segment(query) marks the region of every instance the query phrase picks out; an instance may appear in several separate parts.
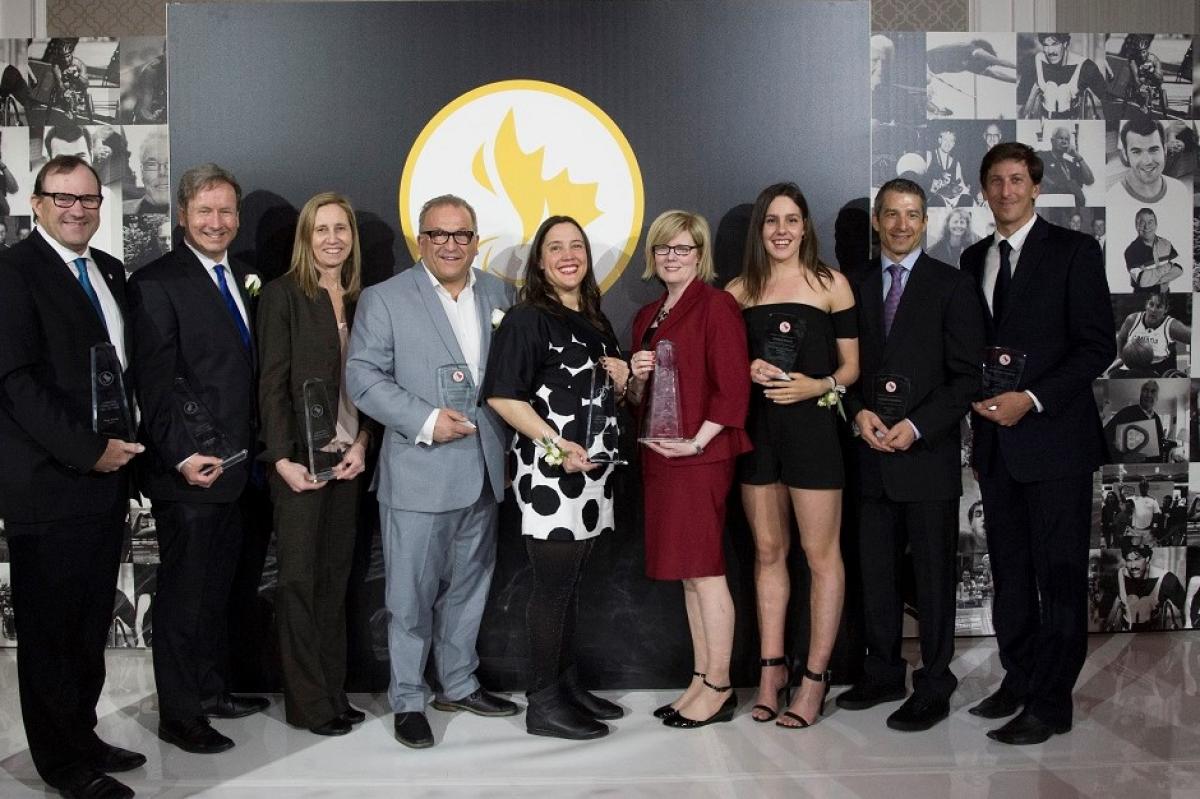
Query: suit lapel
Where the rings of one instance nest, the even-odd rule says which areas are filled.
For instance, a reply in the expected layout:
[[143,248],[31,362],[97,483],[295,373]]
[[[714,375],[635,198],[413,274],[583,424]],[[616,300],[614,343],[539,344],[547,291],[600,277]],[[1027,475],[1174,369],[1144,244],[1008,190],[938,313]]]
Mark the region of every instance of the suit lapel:
[[483,287],[483,283],[477,279],[473,291],[480,336],[479,353],[479,369],[481,373],[487,364],[490,350],[491,330],[492,299],[488,293]]
[[[195,294],[198,298],[203,297],[208,306],[210,314],[219,317],[222,321],[217,325],[226,332],[236,344],[236,348],[249,361],[253,364],[253,357],[243,343],[222,293],[206,268],[186,245],[181,244],[177,251],[179,255],[179,265],[185,278],[193,284]],[[237,281],[236,274],[230,266],[228,270],[227,280]]]
[[1045,241],[1048,230],[1048,223],[1038,217],[1026,238],[1014,269],[1002,318],[997,320],[997,328],[1012,315],[1012,309],[1019,305],[1021,296],[1033,282],[1033,277],[1045,251]]
[[418,262],[413,268],[419,270],[414,276],[414,280],[417,284],[418,292],[435,329],[441,338],[445,347],[452,357],[454,363],[465,363],[466,361],[440,300],[434,288],[430,282],[428,271],[422,262]]
[[45,264],[42,270],[55,295],[64,297],[71,306],[69,318],[77,320],[85,320],[81,323],[93,327],[92,333],[98,340],[109,341],[108,330],[97,314],[74,271],[45,240],[42,233],[38,231],[29,235],[28,239],[43,257]]
[[685,318],[687,313],[698,303],[703,290],[701,281],[697,277],[689,285],[671,310],[669,314],[659,325],[652,338],[651,349],[675,327],[681,324],[680,320]]

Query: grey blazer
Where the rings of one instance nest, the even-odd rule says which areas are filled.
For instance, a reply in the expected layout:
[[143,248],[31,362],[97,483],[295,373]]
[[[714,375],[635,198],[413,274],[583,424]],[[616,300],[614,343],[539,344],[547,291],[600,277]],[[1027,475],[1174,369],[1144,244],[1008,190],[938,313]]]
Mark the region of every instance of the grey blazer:
[[[436,370],[444,364],[466,362],[461,349],[422,263],[411,268],[361,293],[350,341],[345,377],[349,396],[359,409],[385,426],[376,480],[379,502],[389,507],[418,512],[442,512],[469,507],[480,496],[486,472],[497,502],[503,498],[505,471],[504,461],[510,433],[500,418],[484,402],[477,415],[478,434],[446,443],[424,446],[414,443],[425,421],[438,404]],[[508,310],[513,301],[513,288],[493,275],[477,271],[474,292],[481,334],[480,377],[487,362],[492,334],[491,316],[494,309]]]

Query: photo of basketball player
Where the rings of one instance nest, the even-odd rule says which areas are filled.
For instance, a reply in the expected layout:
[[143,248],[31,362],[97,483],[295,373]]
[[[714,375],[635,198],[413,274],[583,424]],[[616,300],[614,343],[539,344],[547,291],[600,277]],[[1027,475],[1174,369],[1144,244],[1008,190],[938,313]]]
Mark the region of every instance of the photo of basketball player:
[[1188,377],[1190,363],[1192,298],[1190,294],[1167,294],[1156,292],[1146,295],[1122,295],[1114,297],[1114,313],[1118,331],[1116,337],[1118,357],[1105,373],[1106,377]]

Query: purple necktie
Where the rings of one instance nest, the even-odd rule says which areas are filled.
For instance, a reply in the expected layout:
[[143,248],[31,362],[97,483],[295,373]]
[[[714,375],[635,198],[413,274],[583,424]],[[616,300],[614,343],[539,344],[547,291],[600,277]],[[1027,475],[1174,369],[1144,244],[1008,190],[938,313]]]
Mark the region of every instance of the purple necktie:
[[885,269],[891,277],[891,281],[888,292],[884,299],[883,310],[883,319],[885,338],[889,335],[901,298],[904,288],[902,280],[904,268],[897,264],[891,264]]

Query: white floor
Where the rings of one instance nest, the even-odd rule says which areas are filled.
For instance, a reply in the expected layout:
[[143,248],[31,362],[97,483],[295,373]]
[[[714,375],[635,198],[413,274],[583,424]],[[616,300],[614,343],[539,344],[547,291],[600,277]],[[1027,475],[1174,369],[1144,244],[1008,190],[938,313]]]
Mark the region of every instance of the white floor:
[[[1016,797],[1200,797],[1200,633],[1092,636],[1090,656],[1077,688],[1075,730],[1034,747],[1010,747],[989,741],[983,733],[996,724],[968,715],[965,709],[995,688],[999,666],[993,640],[960,641],[955,670],[961,680],[950,719],[926,733],[907,734],[888,731],[883,722],[897,702],[857,713],[835,709],[811,730],[789,731],[753,722],[747,714],[752,692],[740,690],[741,708],[735,721],[692,731],[665,729],[649,715],[652,708],[673,698],[670,692],[644,691],[607,693],[630,711],[607,739],[578,743],[528,736],[521,716],[497,720],[430,711],[437,746],[425,751],[408,750],[394,741],[384,695],[355,695],[351,700],[369,713],[367,722],[342,738],[320,738],[284,725],[279,696],[266,714],[215,724],[237,742],[234,750],[215,756],[189,755],[156,740],[157,717],[149,652],[113,651],[109,657],[109,678],[100,708],[100,736],[148,755],[147,767],[119,776],[142,796],[286,797],[568,797],[572,796],[721,797]],[[7,798],[47,796],[33,768],[25,742],[17,697],[15,655],[0,653],[0,796]]]

